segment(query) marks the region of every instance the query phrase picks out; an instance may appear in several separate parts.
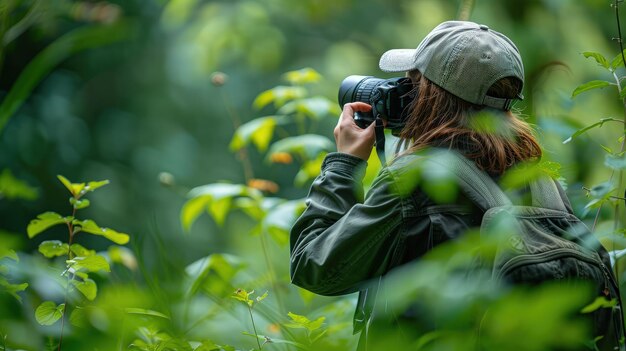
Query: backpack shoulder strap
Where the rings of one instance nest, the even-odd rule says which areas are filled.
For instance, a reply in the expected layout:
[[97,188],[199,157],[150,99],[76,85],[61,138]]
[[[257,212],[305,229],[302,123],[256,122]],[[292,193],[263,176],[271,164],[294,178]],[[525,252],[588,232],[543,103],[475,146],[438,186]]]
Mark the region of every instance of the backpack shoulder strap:
[[[468,159],[456,151],[438,149],[433,151],[427,162],[435,167],[444,168],[455,175],[458,181],[459,186],[463,189],[466,195],[484,211],[493,207],[513,205],[511,201],[492,178],[483,171],[477,168],[474,162]],[[571,206],[568,207],[569,203],[562,193],[553,179],[546,176],[537,179],[530,182],[530,187],[532,199],[532,206],[556,210],[571,213]]]
[[473,161],[468,159],[456,151],[436,149],[428,156],[426,161],[430,166],[445,170],[452,173],[458,182],[458,184],[464,192],[481,210],[486,211],[493,207],[513,205],[512,203],[492,178],[483,171],[477,168]]
[[561,193],[560,193],[554,180],[546,176],[545,177],[541,177],[531,182],[530,185],[532,200],[532,205],[536,207],[546,208],[566,212],[570,212],[567,208]]

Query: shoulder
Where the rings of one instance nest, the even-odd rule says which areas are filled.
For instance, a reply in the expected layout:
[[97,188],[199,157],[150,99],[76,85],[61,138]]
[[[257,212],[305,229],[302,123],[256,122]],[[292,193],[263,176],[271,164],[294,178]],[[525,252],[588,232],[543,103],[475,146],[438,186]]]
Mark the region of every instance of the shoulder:
[[424,175],[427,162],[429,156],[418,153],[412,153],[399,156],[388,165],[381,170],[381,175],[386,177],[392,181],[397,190],[400,195],[407,195],[415,191]]
[[457,201],[462,190],[459,181],[459,173],[457,169],[460,163],[459,159],[463,157],[458,151],[438,148],[431,148],[414,153],[401,155],[392,161],[384,170],[393,181],[399,194],[407,196],[412,194],[421,198],[425,196],[429,198],[436,203],[453,203]]

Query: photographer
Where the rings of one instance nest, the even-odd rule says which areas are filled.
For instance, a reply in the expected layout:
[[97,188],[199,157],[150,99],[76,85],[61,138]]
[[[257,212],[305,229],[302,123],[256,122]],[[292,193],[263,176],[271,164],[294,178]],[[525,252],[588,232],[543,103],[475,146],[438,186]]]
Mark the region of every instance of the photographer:
[[[526,161],[539,161],[541,150],[529,126],[510,111],[511,103],[520,99],[524,78],[523,66],[519,51],[507,37],[485,26],[470,22],[448,21],[434,28],[415,49],[400,49],[387,51],[380,59],[380,69],[387,72],[405,72],[409,79],[411,103],[401,112],[402,126],[392,130],[405,147],[390,164],[383,167],[364,199],[362,182],[368,158],[377,138],[375,130],[401,116],[391,116],[361,129],[354,121],[355,113],[371,113],[372,105],[358,101],[345,104],[334,134],[338,152],[328,154],[322,165],[322,171],[312,184],[307,200],[307,208],[291,230],[291,271],[293,284],[322,295],[339,295],[360,291],[355,318],[355,332],[362,332],[358,348],[365,349],[370,316],[375,300],[377,279],[396,267],[415,260],[437,245],[463,235],[468,229],[480,227],[484,210],[462,194],[446,205],[458,205],[464,211],[426,211],[440,205],[420,187],[411,190],[409,195],[403,196],[403,177],[409,164],[403,160],[433,148],[457,151],[490,177],[496,180],[511,167]],[[497,117],[499,131],[495,133],[475,128],[474,119],[485,113]],[[559,187],[557,197],[566,198]],[[564,200],[567,211],[572,212],[569,203]]]

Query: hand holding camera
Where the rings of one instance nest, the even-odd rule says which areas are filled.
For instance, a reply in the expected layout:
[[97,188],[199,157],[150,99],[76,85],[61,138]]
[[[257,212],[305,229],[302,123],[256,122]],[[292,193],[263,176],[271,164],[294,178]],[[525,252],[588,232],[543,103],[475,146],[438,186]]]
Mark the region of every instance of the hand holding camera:
[[360,158],[364,160],[368,159],[375,140],[374,123],[362,129],[356,122],[355,117],[355,113],[371,113],[372,107],[366,103],[360,102],[352,102],[344,105],[342,113],[334,130],[334,134],[338,152],[346,153]]

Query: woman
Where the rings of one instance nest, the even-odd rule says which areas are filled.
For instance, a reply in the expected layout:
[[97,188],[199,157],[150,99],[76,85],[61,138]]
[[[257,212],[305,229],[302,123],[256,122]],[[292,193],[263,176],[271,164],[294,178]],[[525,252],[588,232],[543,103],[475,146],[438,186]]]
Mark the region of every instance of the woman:
[[[374,142],[374,123],[362,130],[353,121],[354,112],[371,110],[368,104],[358,102],[346,104],[334,132],[338,152],[329,154],[323,162],[321,175],[313,182],[307,201],[307,208],[291,230],[291,267],[293,283],[318,294],[337,295],[361,291],[355,316],[355,332],[366,330],[361,334],[360,347],[365,348],[366,331],[375,298],[376,278],[383,276],[393,268],[415,260],[440,243],[457,238],[471,228],[479,227],[483,214],[479,208],[462,195],[441,200],[425,186],[406,188],[406,176],[409,156],[430,148],[454,149],[474,162],[477,167],[496,179],[514,165],[527,161],[537,161],[541,156],[541,150],[528,125],[510,111],[511,103],[522,98],[523,68],[519,51],[507,37],[482,25],[470,22],[450,21],[439,25],[425,37],[416,49],[389,50],[380,59],[380,69],[389,72],[405,72],[413,80],[415,96],[404,127],[398,135],[406,149],[388,166],[382,169],[364,199],[362,181],[366,164]],[[463,211],[424,212],[440,201],[459,206]],[[491,118],[492,123],[485,128],[484,118]]]

